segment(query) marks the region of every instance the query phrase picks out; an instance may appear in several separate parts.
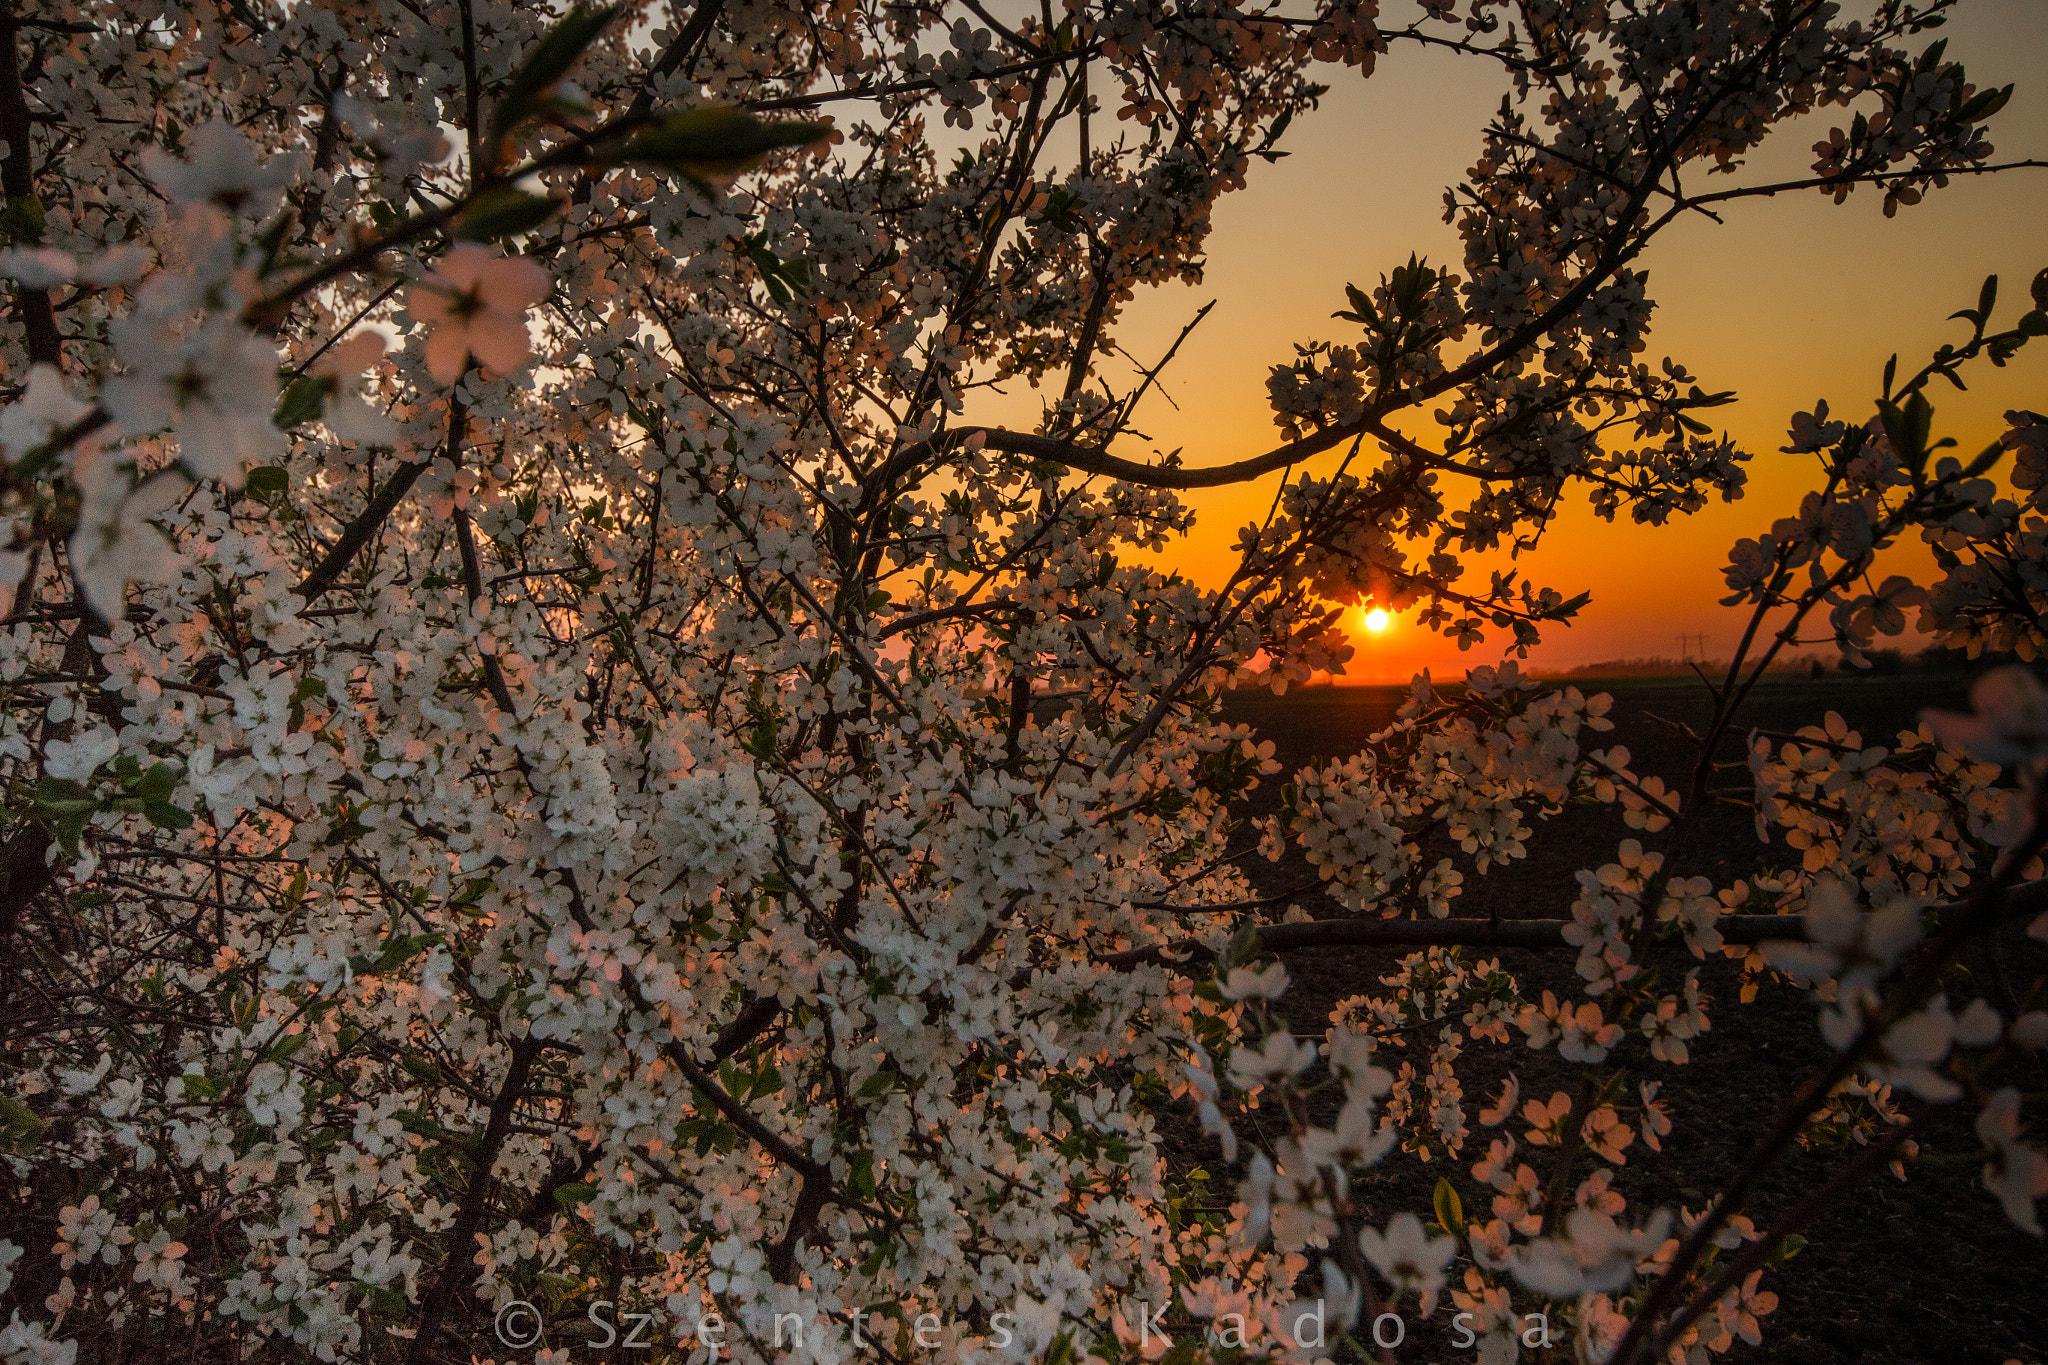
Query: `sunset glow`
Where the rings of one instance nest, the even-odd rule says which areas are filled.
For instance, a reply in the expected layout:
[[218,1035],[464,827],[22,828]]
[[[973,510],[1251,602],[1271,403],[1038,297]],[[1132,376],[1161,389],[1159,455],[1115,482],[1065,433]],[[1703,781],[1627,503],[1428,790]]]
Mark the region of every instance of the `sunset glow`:
[[[1594,594],[1571,624],[1548,626],[1523,666],[1550,670],[1641,655],[1683,655],[1679,632],[1707,632],[1712,649],[1733,644],[1722,573],[1731,546],[1796,509],[1811,462],[1781,453],[1790,416],[1825,398],[1836,411],[1869,414],[1888,357],[1917,365],[1962,327],[1948,315],[1975,300],[1986,275],[2001,276],[2001,308],[2014,308],[2042,262],[2038,226],[2048,206],[2048,174],[1964,179],[1889,219],[1876,195],[1759,198],[1677,229],[1646,258],[1660,306],[1645,363],[1654,368],[1667,356],[1693,370],[1708,391],[1733,390],[1737,401],[1711,412],[1711,427],[1754,455],[1744,496],[1654,525],[1602,520],[1579,494],[1564,500],[1535,549],[1475,557],[1475,575],[1510,570],[1567,595]],[[1279,441],[1266,388],[1268,366],[1288,359],[1296,342],[1354,343],[1358,328],[1333,317],[1344,280],[1368,286],[1414,251],[1434,263],[1459,263],[1461,244],[1442,218],[1442,187],[1462,180],[1477,148],[1471,133],[1498,104],[1503,90],[1452,54],[1413,54],[1367,81],[1337,80],[1316,113],[1289,130],[1286,160],[1259,167],[1246,189],[1221,200],[1202,283],[1141,292],[1118,310],[1120,345],[1149,360],[1165,354],[1204,303],[1218,301],[1160,374],[1142,411],[1146,440],[1129,442],[1131,459],[1180,450],[1189,466],[1226,462],[1269,450]],[[1404,683],[1425,667],[1450,678],[1513,654],[1513,635],[1495,628],[1466,647],[1432,629],[1375,630],[1354,607],[1345,624],[1374,648],[1348,663],[1339,683]],[[1267,515],[1282,473],[1254,482],[1186,493],[1197,522],[1159,558],[1210,589],[1228,579],[1241,530]],[[2042,363],[2031,349],[2005,368],[1985,368],[1963,390],[1934,393],[1938,425],[1972,453],[1998,438],[2005,410],[2037,405]],[[2040,47],[2037,0],[1987,0],[1944,30],[1950,52],[1990,87],[2019,78],[2014,54]],[[2022,82],[1994,127],[2001,154],[2033,156],[2048,138],[2048,93]],[[1043,395],[1022,384],[975,395],[970,420],[1035,422]],[[1444,116],[1386,145],[1360,144],[1357,129],[1400,124],[1404,112],[1442,96]],[[1757,173],[1798,174],[1825,122],[1810,136],[1789,136],[1756,165]],[[1918,541],[1891,550],[1901,572],[1927,564]],[[1339,455],[1314,459],[1308,472],[1326,478]],[[1914,652],[1927,642],[1910,624],[1900,646]],[[1425,412],[1409,436],[1441,430]],[[1274,250],[1275,222],[1286,222],[1286,250]]]
[[1375,633],[1384,631],[1390,623],[1390,618],[1384,610],[1375,608],[1366,613],[1364,617],[1364,623],[1367,630]]

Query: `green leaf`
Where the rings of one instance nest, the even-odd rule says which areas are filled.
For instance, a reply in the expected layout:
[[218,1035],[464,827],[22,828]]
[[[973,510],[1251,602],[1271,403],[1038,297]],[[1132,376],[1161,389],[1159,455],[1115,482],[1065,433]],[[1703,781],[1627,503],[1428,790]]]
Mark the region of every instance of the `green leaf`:
[[749,170],[772,151],[814,144],[831,133],[830,123],[793,121],[768,122],[730,105],[708,104],[671,114],[660,123],[631,137],[620,154],[622,160],[653,165],[683,175],[707,188],[710,182]]
[[1356,322],[1369,327],[1377,328],[1380,320],[1368,296],[1356,286],[1346,283],[1345,288],[1346,295],[1352,306],[1351,310],[1335,312],[1332,317]]
[[153,826],[164,829],[182,830],[191,828],[195,822],[194,817],[190,812],[168,801],[150,801],[144,808],[143,813]]
[[1929,452],[1927,443],[1931,428],[1933,408],[1923,394],[1916,390],[1901,404],[1881,401],[1878,406],[1880,416],[1895,455],[1902,467],[1916,473],[1925,467]]
[[457,220],[454,231],[456,236],[473,241],[490,241],[530,231],[544,223],[562,207],[562,201],[550,196],[529,193],[510,186],[499,186],[484,191],[471,201]]
[[[321,416],[325,398],[331,388],[330,381],[324,378],[306,375],[293,380],[284,390],[273,418],[273,425],[282,430],[288,431]],[[282,470],[278,470],[279,480],[276,491],[283,491]]]
[[159,762],[140,775],[136,787],[136,795],[146,801],[152,802],[165,800],[175,791],[179,776],[178,772],[167,764]]
[[478,904],[484,895],[495,889],[495,882],[488,878],[472,878],[466,884],[461,893],[448,902],[449,908],[459,910],[467,910]]
[[1982,90],[1964,104],[1957,114],[1958,121],[1967,124],[1982,122],[2002,110],[2012,97],[2014,86],[2008,85],[2002,88]]
[[401,1109],[396,1111],[393,1116],[398,1120],[405,1131],[434,1140],[443,1137],[443,1131],[437,1122],[415,1110]]
[[779,725],[773,717],[762,719],[755,727],[743,747],[747,753],[764,762],[773,760],[776,756],[776,741]]
[[1775,1267],[1797,1255],[1807,1244],[1807,1239],[1797,1234],[1787,1234],[1773,1250],[1768,1260],[1769,1265]]
[[[581,1294],[587,1285],[582,1278],[545,1272],[537,1278],[548,1303],[549,1316],[559,1315],[563,1310],[564,1305]],[[394,1295],[396,1307],[402,1310],[409,1306],[403,1295]]]
[[34,1150],[48,1125],[47,1121],[27,1106],[9,1096],[0,1096],[0,1151],[14,1156],[27,1156]]
[[179,1078],[182,1083],[182,1097],[188,1099],[200,1099],[216,1097],[225,1089],[223,1083],[203,1074],[189,1073]]
[[387,940],[371,970],[371,974],[382,976],[388,974],[405,962],[422,952],[445,941],[443,934],[433,934],[410,936],[401,935]]
[[553,1197],[558,1206],[565,1210],[572,1210],[593,1200],[597,1192],[597,1186],[587,1182],[578,1182],[557,1187],[553,1193]]
[[864,1276],[873,1277],[892,1261],[895,1248],[893,1240],[885,1240],[861,1263],[860,1272]]
[[1069,234],[1079,231],[1084,222],[1082,212],[1083,202],[1077,194],[1063,188],[1056,187],[1049,192],[1045,203],[1035,221],[1043,222],[1060,232]]
[[590,12],[579,6],[572,8],[535,46],[515,73],[508,80],[495,105],[488,125],[490,142],[495,145],[519,123],[547,103],[546,96],[620,12],[619,6]]
[[0,210],[0,226],[10,243],[41,244],[46,223],[45,209],[38,197],[28,195],[8,197],[4,210]]
[[[260,466],[249,470],[245,480],[245,488],[251,495],[261,498],[266,498],[285,492],[290,481],[285,470],[276,466]],[[290,402],[288,390],[287,401]]]
[[60,818],[81,813],[89,813],[98,809],[100,804],[83,785],[67,779],[45,778],[36,786],[31,812],[39,816]]
[[1433,1203],[1438,1223],[1447,1232],[1454,1236],[1462,1236],[1465,1229],[1465,1221],[1460,1197],[1447,1178],[1440,1178],[1434,1190]]

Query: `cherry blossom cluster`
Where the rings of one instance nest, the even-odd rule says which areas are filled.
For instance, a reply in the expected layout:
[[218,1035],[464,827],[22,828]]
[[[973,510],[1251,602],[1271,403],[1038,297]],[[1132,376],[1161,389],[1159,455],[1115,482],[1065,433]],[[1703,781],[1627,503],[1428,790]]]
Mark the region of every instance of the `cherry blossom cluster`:
[[[1539,536],[1567,491],[1652,525],[1743,492],[1745,454],[1693,414],[1727,400],[1649,349],[1645,246],[1680,216],[1802,186],[1732,176],[1781,125],[1839,105],[1848,124],[1807,190],[1881,189],[1894,206],[1993,163],[1983,123],[1999,106],[1922,34],[1960,2],[1761,6],[1742,0],[1432,0],[1399,26],[1368,0],[1070,0],[1040,7],[852,1],[553,8],[486,0],[81,0],[0,19],[0,358],[0,788],[0,1151],[13,1187],[0,1233],[0,1360],[68,1365],[167,1352],[219,1361],[492,1359],[491,1321],[515,1302],[728,1323],[722,1350],[761,1362],[794,1317],[804,1359],[835,1365],[931,1316],[969,1365],[1133,1361],[1158,1353],[1117,1305],[1164,1303],[1200,1358],[1306,1354],[1290,1327],[1316,1297],[1351,1354],[1385,1302],[1450,1298],[1495,1362],[1517,1358],[1534,1315],[1588,1358],[1694,1358],[1757,1338],[1791,1229],[1756,1225],[1734,1186],[1706,1209],[1629,1209],[1620,1172],[1673,1131],[1666,1079],[1718,1007],[1692,965],[1716,955],[1815,989],[1835,1071],[1778,1145],[1850,1133],[1877,1164],[1910,1156],[1921,1105],[1974,1104],[1989,1190],[2026,1227],[2048,1175],[2008,1068],[2047,1042],[2038,1009],[1940,994],[1937,970],[2037,878],[2045,701],[2030,675],[1992,675],[1970,716],[1876,749],[1840,724],[1750,742],[1758,824],[1803,861],[1723,887],[1666,853],[1703,805],[1742,692],[1810,617],[1856,652],[1919,608],[1945,639],[2031,651],[2042,561],[2040,417],[1969,465],[1932,454],[1927,379],[2020,350],[2042,314],[1996,331],[1987,291],[1967,339],[1885,392],[1867,423],[1802,414],[1792,444],[1820,465],[1813,497],[1731,558],[1730,589],[1773,627],[1731,672],[1691,790],[1604,747],[1609,699],[1535,684],[1507,657],[1445,687],[1419,677],[1401,716],[1359,752],[1296,774],[1278,815],[1249,827],[1240,800],[1280,772],[1273,747],[1223,712],[1232,685],[1286,686],[1344,666],[1343,607],[1368,601],[1521,653],[1588,601],[1506,571],[1467,582],[1469,556]],[[1509,92],[1447,208],[1463,259],[1395,265],[1270,375],[1281,447],[1234,461],[1148,451],[1142,430],[1164,358],[1125,352],[1122,309],[1148,287],[1201,279],[1214,207],[1274,157],[1326,88],[1423,48],[1454,51]],[[1572,803],[1613,808],[1614,860],[1578,872],[1524,936],[1577,970],[1538,981],[1454,910]],[[1318,1029],[1286,1026],[1286,951],[1374,936],[1405,951]],[[1192,515],[1178,493],[1288,472],[1219,584],[1170,567]],[[1449,1171],[1430,1210],[1381,1208],[1365,1172],[1401,1160]],[[1869,581],[1876,553],[1912,533],[1936,545],[1946,582]],[[1525,1047],[1587,1070],[1579,1091],[1521,1095]],[[1298,849],[1316,881],[1276,896],[1246,866]],[[998,385],[1040,401],[1012,427],[973,424]]]

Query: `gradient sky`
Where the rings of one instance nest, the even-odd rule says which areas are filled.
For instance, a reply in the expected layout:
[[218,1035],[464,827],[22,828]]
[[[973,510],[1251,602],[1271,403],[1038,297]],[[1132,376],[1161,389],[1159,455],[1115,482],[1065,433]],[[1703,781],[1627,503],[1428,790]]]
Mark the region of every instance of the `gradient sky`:
[[[1602,523],[1578,500],[1523,564],[1539,584],[1594,595],[1576,626],[1552,629],[1531,664],[1556,668],[1625,657],[1679,654],[1679,633],[1704,633],[1710,658],[1733,647],[1745,618],[1718,604],[1727,547],[1792,512],[1810,484],[1811,458],[1779,454],[1788,417],[1825,396],[1836,415],[1868,416],[1888,355],[1915,369],[1941,340],[1967,334],[1946,316],[1975,302],[1984,275],[1999,274],[2003,326],[2025,305],[2027,281],[2048,262],[2048,169],[1958,180],[1887,221],[1879,193],[1864,187],[1841,206],[1816,193],[1730,204],[1720,226],[1702,219],[1673,225],[1645,257],[1657,311],[1646,359],[1671,355],[1712,391],[1735,389],[1739,403],[1707,413],[1754,453],[1746,497],[1661,528]],[[1205,301],[1219,301],[1160,381],[1165,400],[1148,398],[1137,426],[1196,467],[1270,450],[1281,441],[1265,399],[1266,372],[1301,340],[1349,340],[1357,329],[1334,318],[1346,280],[1369,284],[1415,251],[1438,263],[1460,260],[1457,236],[1441,219],[1443,187],[1462,179],[1506,82],[1484,61],[1398,46],[1370,78],[1333,68],[1323,108],[1293,125],[1278,165],[1255,164],[1249,187],[1220,203],[1203,285],[1155,290],[1126,306],[1117,340],[1149,363]],[[1990,128],[1999,160],[2048,156],[2048,3],[2041,0],[1975,0],[1941,32],[1977,86],[2018,85]],[[1974,454],[1998,434],[2000,413],[2016,405],[2048,410],[2048,340],[2000,371],[1980,362],[1965,393],[1935,388],[1936,427]],[[1399,618],[1381,635],[1353,629],[1358,650],[1345,681],[1403,681],[1424,665],[1442,678],[1499,658],[1504,631],[1467,651]],[[1227,575],[1235,532],[1269,506],[1277,474],[1255,484],[1183,494],[1199,514],[1195,532],[1165,558],[1207,585]],[[1776,134],[1740,180],[1810,175],[1811,147],[1843,114],[1838,107]],[[1306,466],[1319,472],[1335,466],[1334,452]]]

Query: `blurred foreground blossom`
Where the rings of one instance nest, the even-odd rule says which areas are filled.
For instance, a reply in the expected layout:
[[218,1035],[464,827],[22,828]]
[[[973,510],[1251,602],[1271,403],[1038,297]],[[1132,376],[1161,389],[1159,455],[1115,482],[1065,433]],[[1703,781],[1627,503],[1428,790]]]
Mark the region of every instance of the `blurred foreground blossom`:
[[361,332],[338,345],[312,365],[310,372],[325,388],[324,422],[338,437],[364,445],[396,445],[402,434],[398,423],[363,399],[361,392],[365,371],[378,364],[385,352],[385,338],[373,332]]
[[159,317],[137,317],[116,319],[108,328],[131,372],[105,382],[102,403],[126,432],[138,436],[173,427],[184,462],[198,478],[219,478],[230,487],[239,487],[246,467],[282,457],[288,440],[271,422],[278,395],[276,347],[226,319],[214,318],[186,336],[177,336]]
[[2034,768],[2048,752],[2048,692],[2028,668],[2016,665],[1995,669],[1979,678],[1971,689],[1970,698],[1975,715],[1929,710],[1922,717],[1942,742],[1965,749],[1990,762]]
[[145,148],[141,162],[148,175],[182,204],[204,204],[258,218],[275,210],[300,167],[297,156],[284,156],[260,162],[248,138],[234,126],[216,121],[192,129],[185,142],[191,160],[181,160],[158,147]]
[[1357,1241],[1364,1256],[1400,1291],[1416,1291],[1421,1297],[1423,1314],[1431,1313],[1444,1282],[1443,1270],[1457,1250],[1456,1239],[1428,1235],[1416,1215],[1404,1212],[1391,1219],[1384,1234],[1370,1227],[1360,1228]]
[[1241,1000],[1249,998],[1276,999],[1284,992],[1290,981],[1284,964],[1276,962],[1261,970],[1245,967],[1232,968],[1226,980],[1219,988],[1224,997],[1231,1000]]
[[185,486],[174,475],[160,474],[132,487],[120,472],[103,468],[112,457],[101,453],[87,465],[86,490],[79,513],[79,523],[70,543],[73,572],[88,603],[110,622],[122,617],[127,583],[161,581],[176,567],[176,554],[168,538],[148,520],[174,505]]
[[2033,1204],[2048,1193],[2048,1159],[2040,1151],[2019,1141],[2021,1098],[2019,1090],[2008,1086],[1994,1093],[1977,1120],[1977,1132],[1987,1148],[1988,1158],[1982,1172],[1985,1185],[2000,1201],[2013,1224],[2039,1237],[2043,1231]]
[[525,364],[530,352],[524,312],[547,296],[551,283],[545,269],[526,257],[495,257],[483,247],[461,243],[448,252],[432,275],[408,292],[407,305],[414,319],[433,328],[424,346],[428,372],[441,383],[454,383],[471,357],[494,372],[508,373]]
[[10,460],[18,459],[29,450],[47,441],[54,432],[69,426],[90,411],[90,406],[71,397],[64,386],[61,372],[53,365],[39,363],[32,366],[21,399],[0,412],[0,453]]

